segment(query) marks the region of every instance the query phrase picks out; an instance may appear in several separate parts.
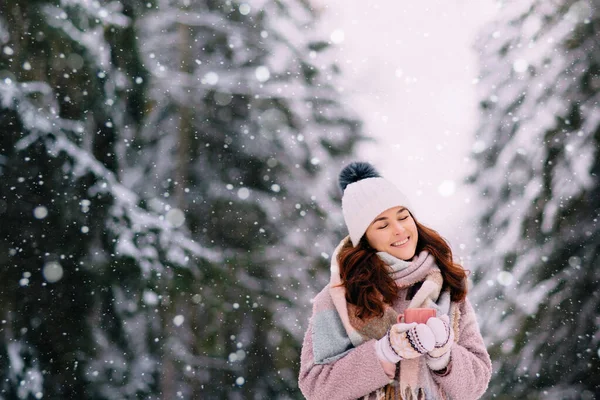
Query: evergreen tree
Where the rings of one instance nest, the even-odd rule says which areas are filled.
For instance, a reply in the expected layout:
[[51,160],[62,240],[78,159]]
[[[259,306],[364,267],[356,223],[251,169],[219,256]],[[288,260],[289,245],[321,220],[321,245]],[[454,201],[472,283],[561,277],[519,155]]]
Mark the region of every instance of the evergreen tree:
[[126,398],[295,398],[299,352],[308,299],[326,280],[326,253],[338,240],[340,223],[327,214],[335,197],[335,177],[340,158],[350,153],[359,137],[357,120],[341,106],[334,85],[337,70],[323,54],[328,46],[313,33],[314,14],[304,1],[245,3],[205,1],[104,2],[39,0],[30,2],[7,1],[0,4],[0,177],[0,259],[4,267],[0,272],[0,398]]
[[[225,258],[219,275],[206,275],[186,289],[184,297],[175,300],[182,315],[190,315],[190,323],[179,328],[189,333],[173,337],[172,345],[182,350],[181,355],[169,350],[170,365],[163,365],[170,376],[184,377],[192,354],[229,359],[232,369],[191,365],[202,372],[203,395],[224,398],[234,382],[242,387],[243,398],[273,398],[288,390],[291,397],[296,389],[300,343],[302,339],[307,301],[324,282],[324,274],[316,276],[316,265],[325,266],[322,254],[332,249],[339,236],[339,222],[327,217],[335,184],[335,168],[329,168],[332,160],[349,153],[358,139],[357,122],[339,103],[339,95],[333,86],[337,70],[324,53],[328,45],[314,36],[314,14],[303,2],[192,2],[164,1],[138,22],[142,56],[149,75],[151,109],[146,123],[133,139],[146,152],[130,147],[131,173],[126,179],[158,207],[169,205],[182,211],[194,239],[205,246],[225,249]],[[189,301],[189,293],[203,297],[199,306]]]
[[[136,71],[141,65],[134,58],[120,66],[117,54],[132,38],[131,19],[118,2],[105,7],[87,2],[64,2],[59,5],[41,2],[3,2],[0,6],[3,45],[0,69],[3,75],[0,90],[2,135],[1,140],[1,176],[2,223],[0,228],[2,265],[1,282],[2,346],[0,350],[2,382],[0,396],[8,398],[131,398],[160,391],[153,377],[158,375],[156,351],[150,338],[160,337],[161,330],[155,326],[153,310],[138,310],[142,302],[123,302],[123,292],[139,296],[144,290],[172,278],[175,270],[183,276],[193,276],[196,271],[185,258],[201,261],[221,259],[219,254],[202,248],[184,233],[173,229],[162,216],[144,209],[142,200],[120,182],[119,153],[120,136],[135,120],[134,110],[140,108],[140,90],[126,80],[125,67]],[[120,387],[118,393],[103,383]],[[98,360],[103,360],[113,367],[109,370]],[[136,332],[130,331],[131,321],[136,324]]]
[[600,206],[599,171],[600,125],[598,99],[600,84],[600,48],[597,38],[600,31],[600,14],[597,2],[529,0],[502,4],[497,20],[485,28],[478,46],[481,56],[481,122],[473,149],[476,171],[471,174],[471,181],[479,190],[479,228],[472,256],[475,286],[474,292],[483,331],[490,349],[495,371],[487,398],[512,399],[560,398],[565,399],[596,398],[600,396],[599,376],[600,372],[598,324],[600,317],[600,295],[596,289],[600,279],[600,235],[598,221]]

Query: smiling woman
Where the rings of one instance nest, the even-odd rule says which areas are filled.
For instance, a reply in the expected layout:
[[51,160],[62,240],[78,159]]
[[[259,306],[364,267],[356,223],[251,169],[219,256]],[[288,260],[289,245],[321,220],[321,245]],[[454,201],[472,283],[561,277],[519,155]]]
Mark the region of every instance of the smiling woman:
[[[340,173],[340,186],[343,192],[342,209],[349,234],[339,245],[332,256],[330,284],[315,297],[312,316],[303,345],[299,382],[301,390],[308,399],[362,398],[387,399],[476,399],[485,392],[491,375],[491,362],[482,339],[472,306],[466,298],[467,286],[465,270],[453,261],[451,248],[437,232],[420,224],[411,213],[408,199],[398,188],[380,176],[369,163],[352,163]],[[407,309],[430,308],[436,316],[423,323],[405,323],[400,317]]]

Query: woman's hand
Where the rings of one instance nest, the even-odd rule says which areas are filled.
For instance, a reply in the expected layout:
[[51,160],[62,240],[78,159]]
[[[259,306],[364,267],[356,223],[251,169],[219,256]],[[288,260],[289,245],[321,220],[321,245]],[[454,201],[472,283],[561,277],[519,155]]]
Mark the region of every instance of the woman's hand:
[[411,359],[419,357],[428,352],[433,350],[435,346],[435,337],[432,331],[427,325],[414,323],[409,324],[403,323],[393,324],[388,333],[376,342],[376,353],[381,360],[396,364],[402,359]]
[[450,351],[451,347],[454,342],[454,333],[449,324],[449,318],[446,314],[439,318],[435,317],[429,318],[427,325],[433,333],[435,338],[435,344],[434,349],[428,351],[426,361],[430,369],[434,371],[439,371],[444,369],[448,366],[450,359]]

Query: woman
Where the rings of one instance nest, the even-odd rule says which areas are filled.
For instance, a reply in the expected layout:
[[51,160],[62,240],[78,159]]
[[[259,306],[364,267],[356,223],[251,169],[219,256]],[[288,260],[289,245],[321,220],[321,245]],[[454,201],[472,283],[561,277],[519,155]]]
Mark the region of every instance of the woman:
[[[438,233],[418,223],[410,211],[407,199],[393,184],[381,177],[369,163],[352,163],[340,173],[340,185],[343,191],[342,209],[349,236],[342,241],[332,255],[330,283],[314,298],[313,311],[303,344],[299,380],[300,389],[308,399],[456,399],[460,400],[477,399],[485,392],[491,375],[491,362],[480,333],[473,308],[466,297],[467,279],[463,268],[453,262],[451,249]],[[436,316],[428,319],[426,323],[405,323],[396,319],[408,308],[435,308]]]

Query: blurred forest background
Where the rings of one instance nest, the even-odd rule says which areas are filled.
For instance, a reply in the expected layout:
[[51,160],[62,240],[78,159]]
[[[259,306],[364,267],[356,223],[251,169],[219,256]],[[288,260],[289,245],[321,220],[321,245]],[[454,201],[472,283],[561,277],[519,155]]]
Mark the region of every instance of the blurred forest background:
[[[78,0],[2,0],[0,10],[0,399],[302,399],[297,386],[300,346],[310,308],[309,300],[328,280],[328,255],[343,233],[336,182],[338,169],[355,156],[358,144],[364,139],[360,115],[345,106],[336,83],[343,79],[343,70],[333,60],[330,40],[315,28],[319,14],[309,0],[247,1],[198,0],[100,1]],[[600,11],[598,2],[529,0],[502,3],[494,22],[485,26],[475,46],[480,58],[480,127],[473,134],[475,169],[467,179],[480,195],[469,212],[476,214],[476,247],[468,259],[474,284],[472,295],[496,371],[486,398],[600,399],[600,261],[599,208],[600,74]]]

